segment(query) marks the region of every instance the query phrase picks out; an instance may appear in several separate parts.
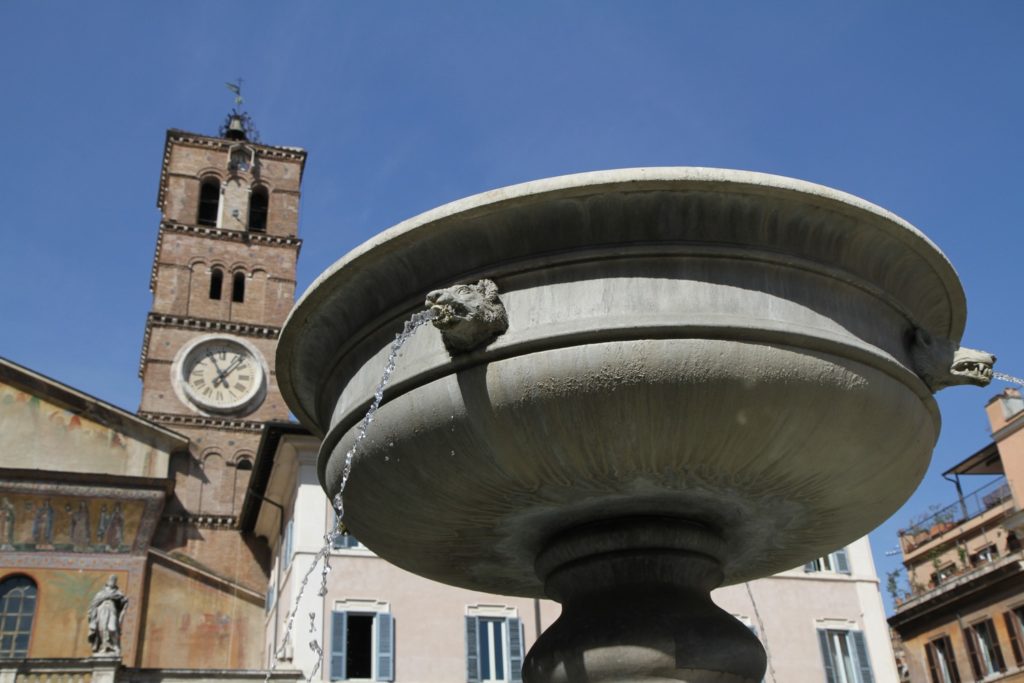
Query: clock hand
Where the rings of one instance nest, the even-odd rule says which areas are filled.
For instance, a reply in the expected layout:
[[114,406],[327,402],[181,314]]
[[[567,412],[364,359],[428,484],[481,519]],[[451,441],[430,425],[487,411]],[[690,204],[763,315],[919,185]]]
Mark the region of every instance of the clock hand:
[[218,375],[212,383],[216,387],[219,380],[224,386],[227,386],[227,381],[225,377],[225,374],[218,365],[215,358],[211,352],[207,352],[206,356],[210,360],[214,367]]
[[224,377],[232,373],[235,368],[242,363],[244,359],[240,356],[236,356],[236,357],[223,372]]

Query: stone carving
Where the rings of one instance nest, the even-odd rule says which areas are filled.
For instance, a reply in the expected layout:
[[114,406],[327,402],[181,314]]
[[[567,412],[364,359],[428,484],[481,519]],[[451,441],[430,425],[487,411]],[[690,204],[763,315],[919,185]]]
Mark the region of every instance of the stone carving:
[[94,656],[121,656],[120,644],[121,628],[129,599],[119,590],[116,575],[111,575],[102,589],[95,594],[90,603],[88,610],[88,638]]
[[947,387],[965,384],[980,386],[987,386],[992,378],[992,372],[996,357],[989,353],[964,347],[958,347],[949,339],[942,337],[935,337],[918,327],[915,331],[911,351],[911,357],[915,370],[933,393]]
[[450,353],[466,352],[486,343],[505,332],[508,327],[507,313],[498,295],[497,285],[491,280],[485,279],[473,284],[462,284],[431,292],[427,295],[425,304],[436,313],[433,323],[441,332],[443,341]]

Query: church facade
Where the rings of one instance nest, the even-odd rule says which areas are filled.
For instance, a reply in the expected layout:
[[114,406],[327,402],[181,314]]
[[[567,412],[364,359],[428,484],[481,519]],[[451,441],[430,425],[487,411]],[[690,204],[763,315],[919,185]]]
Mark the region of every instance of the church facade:
[[[132,414],[10,362],[0,364],[0,681],[58,679],[63,680],[258,680],[265,678],[263,644],[265,592],[271,554],[265,541],[240,532],[238,521],[264,422],[289,418],[275,381],[274,354],[278,332],[294,300],[299,197],[306,152],[300,149],[263,145],[253,140],[246,115],[233,112],[217,137],[170,129],[166,136],[157,201],[160,214],[150,285],[154,300],[146,319],[139,371],[143,390],[138,414]],[[93,604],[104,593],[128,598]],[[273,679],[293,679],[299,674],[282,669]],[[98,614],[111,626],[103,632]]]

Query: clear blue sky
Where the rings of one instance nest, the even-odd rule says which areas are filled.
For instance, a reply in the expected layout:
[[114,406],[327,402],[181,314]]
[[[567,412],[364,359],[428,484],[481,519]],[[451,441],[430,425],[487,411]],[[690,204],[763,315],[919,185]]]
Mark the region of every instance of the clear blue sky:
[[[772,172],[830,185],[886,207],[918,226],[945,251],[962,276],[970,307],[965,344],[997,353],[1001,370],[1024,375],[1019,312],[1024,119],[1024,2],[613,2],[609,1],[425,2],[7,2],[0,3],[0,207],[0,354],[133,411],[139,402],[138,360],[150,295],[147,289],[158,221],[155,201],[165,128],[214,134],[232,104],[223,82],[243,76],[248,108],[267,144],[302,146],[309,151],[301,213],[300,292],[329,264],[373,234],[424,209],[492,187],[575,171],[651,165],[704,165]],[[884,552],[896,546],[896,530],[933,502],[952,502],[954,490],[939,474],[989,440],[982,406],[997,389],[953,388],[939,394],[945,427],[925,483],[903,509],[871,536],[880,576],[899,562]]]

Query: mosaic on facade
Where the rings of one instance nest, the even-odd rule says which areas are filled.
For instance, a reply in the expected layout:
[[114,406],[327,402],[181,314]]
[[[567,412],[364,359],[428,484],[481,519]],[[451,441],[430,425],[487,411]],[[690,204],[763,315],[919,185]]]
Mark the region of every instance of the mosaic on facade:
[[0,489],[0,551],[37,551],[126,553],[132,550],[139,532],[146,505],[144,500],[120,500],[113,498],[85,498],[78,496],[28,494]]

